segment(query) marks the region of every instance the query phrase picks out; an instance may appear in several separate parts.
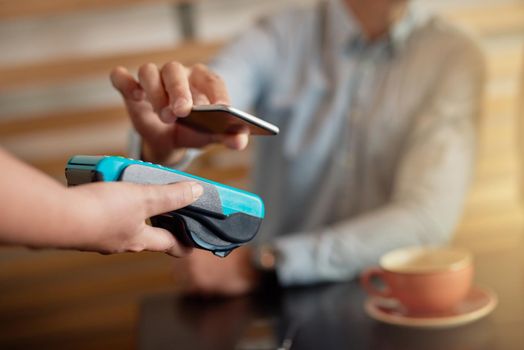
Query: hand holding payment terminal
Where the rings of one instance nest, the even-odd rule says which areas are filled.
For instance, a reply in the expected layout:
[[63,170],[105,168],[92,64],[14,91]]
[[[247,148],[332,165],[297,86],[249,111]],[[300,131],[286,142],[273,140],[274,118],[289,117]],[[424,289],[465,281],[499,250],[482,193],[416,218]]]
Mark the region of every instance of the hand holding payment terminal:
[[142,184],[167,184],[185,181],[196,181],[204,187],[204,194],[192,204],[184,208],[150,218],[153,226],[163,228],[173,233],[178,240],[184,244],[211,251],[217,256],[224,257],[234,249],[252,240],[258,231],[264,216],[264,204],[260,197],[254,194],[205,179],[177,170],[146,162],[115,156],[87,156],[77,155],[70,159],[65,170],[68,186],[74,186],[97,181],[125,181]]

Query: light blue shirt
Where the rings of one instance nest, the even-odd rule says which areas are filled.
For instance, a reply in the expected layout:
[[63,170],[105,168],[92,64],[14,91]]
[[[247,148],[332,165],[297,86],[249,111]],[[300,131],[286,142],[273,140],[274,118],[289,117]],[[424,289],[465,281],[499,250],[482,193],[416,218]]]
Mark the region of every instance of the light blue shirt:
[[442,19],[421,14],[411,8],[384,39],[370,43],[364,39],[358,23],[341,0],[328,0],[311,9],[289,11],[261,21],[234,41],[210,65],[225,80],[235,108],[254,110],[256,115],[281,127],[279,136],[256,139],[256,159],[253,173],[254,191],[263,197],[268,211],[258,240],[273,244],[280,253],[276,272],[282,284],[287,285],[350,279],[367,266],[375,264],[383,253],[395,248],[410,245],[443,244],[450,239],[460,215],[473,168],[476,130],[484,73],[483,55],[470,37]]

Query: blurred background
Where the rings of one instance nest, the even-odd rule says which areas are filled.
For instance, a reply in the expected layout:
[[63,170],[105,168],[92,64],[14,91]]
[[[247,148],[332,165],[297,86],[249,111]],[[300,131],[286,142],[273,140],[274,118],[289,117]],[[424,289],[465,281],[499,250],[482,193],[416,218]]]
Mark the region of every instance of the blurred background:
[[[296,4],[310,6],[316,0],[163,0],[16,0],[0,0],[0,145],[63,183],[63,168],[70,156],[76,154],[125,154],[129,125],[117,94],[110,86],[108,72],[113,66],[122,65],[135,69],[140,63],[153,62],[160,64],[173,59],[189,64],[208,60],[223,44],[259,16]],[[147,294],[177,290],[177,283],[171,275],[171,259],[160,254],[124,254],[115,256],[57,251],[38,251],[0,247],[0,347],[77,348],[134,348],[140,299]],[[455,244],[467,247],[476,252],[501,249],[514,245],[522,239],[524,224],[522,205],[524,177],[520,175],[524,158],[524,107],[524,62],[524,0],[416,0],[417,5],[439,12],[474,32],[480,39],[488,59],[487,91],[480,128],[479,160],[463,218],[455,236]],[[228,150],[216,147],[196,162],[188,171],[232,185],[247,188],[250,160],[250,150],[232,157]],[[0,200],[0,209],[8,204]]]

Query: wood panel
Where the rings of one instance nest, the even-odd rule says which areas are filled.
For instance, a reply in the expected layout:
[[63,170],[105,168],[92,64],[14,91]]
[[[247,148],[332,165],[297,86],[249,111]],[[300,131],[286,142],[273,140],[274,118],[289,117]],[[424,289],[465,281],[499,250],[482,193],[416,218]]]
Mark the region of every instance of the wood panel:
[[[517,121],[518,137],[517,135],[518,149],[519,154],[520,152],[519,160],[520,164],[519,168],[520,172],[520,193],[523,207],[524,205],[524,56],[523,55],[521,68],[520,73],[520,79],[518,99]],[[524,53],[524,46],[521,51]]]
[[445,16],[473,30],[482,36],[499,35],[522,32],[524,29],[524,4],[520,2],[498,3],[494,1],[490,3],[480,5],[459,7],[453,7],[447,11],[442,11]]
[[59,130],[65,132],[72,128],[81,128],[86,125],[101,123],[109,123],[127,120],[127,114],[123,105],[119,106],[105,106],[83,110],[49,112],[45,114],[13,117],[0,120],[0,139],[7,139],[13,137],[17,137],[23,134],[43,132],[50,130]]
[[100,10],[115,8],[122,6],[127,6],[152,3],[169,3],[178,4],[195,2],[192,0],[15,0],[0,0],[0,20],[13,19],[30,16],[36,16],[59,15],[75,12],[85,11]]
[[98,57],[75,57],[63,58],[53,61],[14,66],[0,67],[0,91],[7,89],[67,82],[99,75],[108,75],[111,69],[119,65],[134,69],[142,64],[150,62],[160,65],[172,60],[176,60],[188,65],[206,61],[214,55],[223,44],[216,42],[203,43],[199,42],[186,42],[173,47],[129,53],[123,53]]
[[487,73],[488,79],[502,79],[513,78],[516,72],[520,71],[522,63],[524,60],[524,50],[518,45],[506,45],[502,47],[497,47],[490,50],[489,46],[487,46]]

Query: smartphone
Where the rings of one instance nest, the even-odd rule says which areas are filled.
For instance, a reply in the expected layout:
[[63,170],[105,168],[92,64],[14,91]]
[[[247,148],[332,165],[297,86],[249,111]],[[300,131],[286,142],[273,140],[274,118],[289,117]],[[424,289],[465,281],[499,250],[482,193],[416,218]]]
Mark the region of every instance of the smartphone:
[[181,124],[202,132],[221,134],[230,134],[235,133],[244,128],[248,128],[250,135],[276,135],[280,132],[278,127],[252,115],[229,106],[216,104],[214,105],[204,105],[194,106],[187,117],[177,119],[177,122]]

